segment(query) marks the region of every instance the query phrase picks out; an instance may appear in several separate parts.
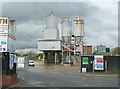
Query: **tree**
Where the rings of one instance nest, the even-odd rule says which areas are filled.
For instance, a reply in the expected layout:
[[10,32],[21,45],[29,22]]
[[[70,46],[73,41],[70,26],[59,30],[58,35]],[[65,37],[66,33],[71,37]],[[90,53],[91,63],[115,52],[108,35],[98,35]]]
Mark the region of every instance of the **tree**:
[[22,56],[18,53],[16,53],[16,56]]
[[29,56],[29,54],[23,54],[23,56]]
[[28,52],[29,56],[34,56],[36,54],[31,50]]
[[43,53],[39,53],[35,55],[38,59],[40,56],[41,60],[43,57]]
[[112,50],[112,54],[116,54],[120,55],[120,47],[116,47]]

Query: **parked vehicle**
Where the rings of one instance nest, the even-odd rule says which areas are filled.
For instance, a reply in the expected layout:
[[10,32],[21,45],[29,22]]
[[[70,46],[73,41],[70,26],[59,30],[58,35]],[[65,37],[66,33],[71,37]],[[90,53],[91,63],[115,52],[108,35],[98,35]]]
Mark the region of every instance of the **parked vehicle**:
[[29,60],[29,66],[35,66],[35,64],[33,60]]

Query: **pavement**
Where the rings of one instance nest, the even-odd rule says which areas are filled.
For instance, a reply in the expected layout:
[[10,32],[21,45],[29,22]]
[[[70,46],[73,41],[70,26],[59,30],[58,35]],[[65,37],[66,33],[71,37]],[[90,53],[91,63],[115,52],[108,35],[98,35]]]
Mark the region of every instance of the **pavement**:
[[84,75],[95,76],[118,76],[118,74],[114,74],[104,73],[96,73],[89,72],[85,73],[81,73],[79,74]]
[[18,77],[16,83],[13,83],[15,84],[8,86],[10,87],[3,87],[3,89],[9,89],[15,87],[20,87],[26,85],[26,83],[23,79],[19,78]]

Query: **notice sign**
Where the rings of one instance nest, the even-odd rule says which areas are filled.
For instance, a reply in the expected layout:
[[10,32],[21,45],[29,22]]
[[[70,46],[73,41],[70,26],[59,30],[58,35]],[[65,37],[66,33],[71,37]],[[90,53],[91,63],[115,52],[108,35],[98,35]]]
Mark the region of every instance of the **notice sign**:
[[95,56],[94,57],[94,69],[97,70],[104,70],[104,60],[102,55],[100,56],[101,55],[97,55]]
[[7,34],[8,32],[8,27],[6,26],[0,26],[0,34]]
[[0,36],[0,52],[7,52],[7,36]]
[[88,57],[83,57],[83,63],[81,64],[89,64],[88,61]]
[[24,68],[25,64],[24,66],[24,60],[25,62],[24,57],[18,57],[17,62],[18,69],[19,68]]
[[14,55],[12,54],[10,54],[9,64],[9,68],[12,69],[14,66]]
[[82,73],[85,73],[86,72],[86,68],[82,68]]

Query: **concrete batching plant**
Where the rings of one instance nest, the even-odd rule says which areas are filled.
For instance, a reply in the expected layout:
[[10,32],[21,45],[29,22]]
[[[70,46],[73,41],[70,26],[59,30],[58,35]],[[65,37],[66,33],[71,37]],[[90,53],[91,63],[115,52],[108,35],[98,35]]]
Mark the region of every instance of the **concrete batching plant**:
[[72,24],[68,16],[67,16],[65,17],[64,17],[61,23],[61,32],[62,36],[61,34],[62,38],[62,64],[68,62],[70,63],[70,58],[71,60],[70,56],[71,58],[70,54],[71,50],[70,51],[71,39],[72,25]]
[[62,19],[61,24],[61,40],[59,37],[59,31],[57,27],[57,18],[53,13],[49,13],[45,18],[46,26],[44,29],[43,38],[42,40],[38,40],[38,50],[43,51],[44,55],[44,62],[51,63],[62,63],[62,64],[66,63],[70,63],[73,59],[74,55],[75,57],[77,53],[82,54],[83,43],[84,33],[84,22],[80,17],[76,17],[76,18],[73,22],[73,30],[72,27],[72,22],[68,16],[66,16]]
[[45,19],[46,21],[46,27],[44,28],[43,39],[42,40],[38,40],[38,50],[39,50],[43,51],[44,55],[44,62],[49,63],[55,63],[56,65],[56,63],[61,61],[61,59],[59,55],[61,51],[61,40],[59,38],[59,31],[57,27],[57,18],[52,12],[48,14],[48,16],[47,14]]
[[80,17],[76,17],[76,18],[73,23],[73,30],[72,27],[72,23],[69,18],[70,17],[64,17],[63,21],[61,22],[62,36],[62,59],[63,63],[67,63],[66,62],[70,63],[74,60],[73,56],[74,58],[78,53],[79,55],[83,53],[83,49],[82,51],[83,45],[84,30],[84,22]]

